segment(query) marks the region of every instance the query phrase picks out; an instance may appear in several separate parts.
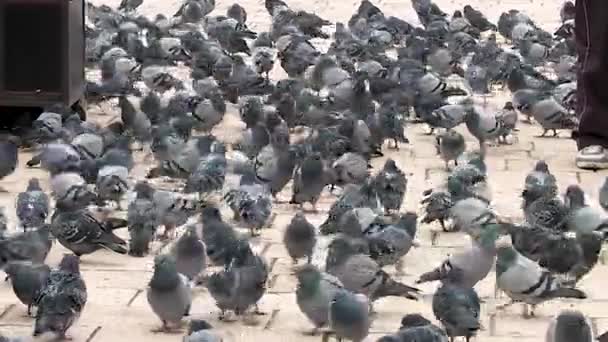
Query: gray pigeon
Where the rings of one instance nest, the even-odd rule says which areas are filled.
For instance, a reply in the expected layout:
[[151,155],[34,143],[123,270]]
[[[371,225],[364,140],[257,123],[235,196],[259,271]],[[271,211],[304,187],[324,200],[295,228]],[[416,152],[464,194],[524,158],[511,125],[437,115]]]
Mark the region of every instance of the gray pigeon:
[[51,271],[47,265],[43,264],[32,263],[31,261],[14,261],[7,264],[4,270],[11,282],[15,294],[20,301],[29,308],[27,310],[28,315],[32,315],[32,310],[35,300],[40,292],[46,284]]
[[606,177],[599,191],[599,203],[602,208],[607,211],[608,211],[608,177]]
[[80,154],[82,160],[91,159],[95,159],[101,156],[103,152],[104,147],[103,138],[97,134],[89,133],[83,133],[76,136],[70,143],[73,148]]
[[136,196],[129,204],[127,210],[127,215],[128,229],[130,237],[129,246],[129,255],[141,257],[148,253],[150,244],[153,238],[159,223],[159,219],[154,200],[154,190],[147,182],[143,181],[137,183],[134,188]]
[[341,290],[336,293],[329,306],[329,323],[330,327],[335,334],[338,340],[347,339],[356,342],[362,342],[368,334],[371,325],[369,309],[369,303],[367,299],[364,295],[352,293],[346,290]]
[[204,272],[206,265],[206,255],[205,246],[198,235],[196,225],[190,225],[182,235],[177,239],[170,252],[176,263],[177,271],[185,276],[190,280],[195,280],[197,276]]
[[204,320],[192,319],[189,324],[187,335],[183,338],[182,342],[222,342],[223,340],[211,331],[212,327],[209,323]]
[[85,208],[97,198],[97,195],[88,189],[86,181],[77,173],[69,172],[63,172],[52,177],[50,181],[51,193],[52,197],[55,199],[56,203],[60,203],[62,207],[66,208],[75,209]]
[[48,196],[41,188],[38,178],[33,178],[29,180],[26,191],[18,194],[16,202],[16,212],[19,220],[24,229],[40,227],[43,223],[44,224],[49,213],[49,200]]
[[331,173],[333,176],[333,183],[340,186],[351,183],[359,184],[367,179],[370,175],[369,170],[369,163],[363,156],[357,153],[347,152],[334,161],[332,165]]
[[380,266],[394,265],[399,273],[403,273],[403,269],[402,258],[410,251],[411,247],[418,244],[414,241],[417,229],[417,214],[411,212],[407,212],[399,217],[399,219],[392,223],[386,224],[375,222],[369,225],[369,227],[363,230],[363,238],[368,241],[371,258],[377,261]]
[[30,261],[35,264],[44,263],[45,260],[52,246],[51,230],[48,224],[45,224],[37,229],[28,231],[20,234],[10,236],[0,240],[0,266],[4,266],[7,262],[16,261]]
[[195,170],[189,175],[184,188],[184,192],[189,193],[196,192],[202,195],[206,195],[214,191],[222,190],[224,183],[226,174],[227,162],[225,155],[225,149],[214,142],[212,145],[212,152],[200,158],[199,163]]
[[294,216],[289,224],[285,229],[283,237],[283,242],[289,255],[292,259],[294,264],[296,264],[299,258],[303,258],[306,257],[309,264],[311,263],[314,249],[316,242],[316,229],[306,218],[303,212],[297,212]]
[[492,268],[496,259],[496,248],[495,243],[498,236],[498,226],[494,225],[484,229],[478,239],[472,241],[471,247],[460,252],[449,256],[441,265],[429,272],[422,274],[416,282],[417,284],[432,281],[449,281],[453,283],[457,283],[466,288],[473,287],[480,281],[486,277]]
[[186,278],[177,272],[175,259],[168,255],[160,255],[155,257],[154,262],[154,272],[147,289],[147,299],[153,311],[162,322],[162,326],[159,331],[169,332],[172,325],[179,325],[184,316],[188,316],[192,302],[192,294]]
[[403,171],[399,168],[394,160],[389,158],[386,161],[383,167],[375,177],[374,176],[373,182],[381,202],[386,214],[393,212],[399,211],[403,202],[407,188],[408,181]]
[[49,277],[43,289],[37,297],[34,303],[37,307],[37,311],[36,316],[33,335],[36,336],[49,332],[54,332],[62,339],[66,339],[66,332],[75,322],[79,317],[85,307],[87,300],[87,289],[85,283],[80,274],[79,257],[72,255],[65,255],[61,261],[58,269],[50,272]]
[[367,255],[360,253],[355,243],[346,237],[337,237],[329,244],[326,262],[326,271],[335,276],[343,283],[344,287],[350,291],[366,295],[372,302],[379,298],[390,296],[401,296],[413,300],[417,300],[416,294],[420,291],[415,288],[396,281],[387,273],[383,271],[376,261]]
[[324,167],[321,155],[317,153],[313,153],[313,154],[305,158],[295,172],[292,197],[289,204],[298,204],[302,207],[305,202],[311,203],[315,212],[316,210],[316,203],[320,197],[322,191],[326,184]]
[[155,204],[160,221],[159,223],[164,226],[164,232],[161,238],[166,239],[172,236],[175,232],[175,228],[186,223],[188,219],[198,213],[200,209],[200,204],[198,200],[187,196],[181,193],[177,192],[161,190],[155,190],[153,196],[153,200]]
[[330,303],[338,291],[345,289],[341,282],[335,277],[324,272],[319,271],[315,265],[307,264],[299,267],[296,271],[296,276],[298,283],[296,291],[296,301],[300,309],[311,322],[314,326],[313,335],[321,328],[326,326],[329,322],[329,311]]
[[464,137],[461,134],[454,130],[450,129],[436,136],[436,146],[437,152],[445,163],[447,169],[449,169],[449,162],[453,161],[457,164],[457,160],[460,155],[466,150],[466,145]]
[[254,314],[262,314],[257,307],[257,303],[265,293],[267,288],[266,284],[269,274],[267,265],[262,257],[254,254],[247,241],[239,241],[234,258],[227,269],[213,274],[204,278],[203,282],[206,286],[221,312],[220,319],[224,319],[227,311],[232,311],[238,316],[246,313],[249,308],[255,306]]
[[71,145],[62,143],[50,143],[43,147],[41,151],[26,163],[29,168],[39,164],[44,169],[50,172],[51,176],[53,176],[72,167],[77,167],[81,157],[78,151]]
[[566,193],[564,197],[564,205],[569,209],[569,214],[567,218],[567,227],[569,231],[578,232],[590,233],[598,230],[604,230],[608,222],[604,214],[601,209],[587,205],[585,198],[585,194],[581,187],[577,185],[571,185],[566,189]]
[[414,341],[425,342],[448,342],[448,337],[444,331],[419,314],[406,314],[401,321],[401,326],[398,332],[392,335],[385,336],[388,338],[378,340],[378,342],[398,342]]
[[434,315],[441,323],[445,327],[447,335],[453,340],[455,337],[464,336],[467,342],[469,342],[471,337],[475,336],[477,332],[481,327],[480,322],[480,299],[473,288],[447,282],[437,290],[433,296],[432,305]]
[[223,97],[220,91],[216,90],[208,94],[208,98],[203,99],[199,98],[192,102],[192,116],[195,120],[194,128],[203,132],[208,133],[218,124],[223,120],[226,109],[226,105]]
[[[4,134],[0,136],[0,158],[3,162],[0,168],[0,180],[14,172],[18,164],[18,148],[20,144],[20,138],[10,135]],[[7,190],[0,187],[0,192],[7,192]]]
[[272,143],[267,145],[259,151],[255,158],[255,171],[258,178],[265,182],[269,183],[271,195],[275,198],[278,193],[283,189],[292,178],[296,164],[297,158],[295,150],[287,146]]
[[67,210],[61,207],[58,207],[51,223],[51,230],[53,235],[59,242],[63,246],[72,251],[75,255],[79,256],[92,253],[100,249],[107,249],[120,254],[127,254],[126,242],[122,239],[114,234],[113,230],[128,226],[125,220],[112,218],[108,219],[104,222],[98,221],[88,209]]
[[96,187],[99,201],[114,201],[117,205],[117,209],[122,211],[121,200],[129,189],[128,182],[129,171],[125,166],[109,165],[101,168],[98,173]]
[[[361,185],[349,184],[345,186],[339,198],[334,202],[330,208],[327,219],[319,226],[320,233],[325,235],[339,232],[341,227],[341,222],[343,215],[353,209],[360,208],[367,208],[377,214],[383,213],[382,211],[379,197],[374,189],[371,181],[367,181]],[[366,215],[366,217],[371,215]]]
[[123,10],[128,12],[133,11],[134,11],[140,6],[143,4],[143,0],[122,0],[118,8],[119,10]]
[[513,105],[511,101],[505,103],[502,110],[499,111],[496,115],[496,117],[499,122],[499,127],[501,127],[501,132],[498,138],[498,142],[503,143],[508,143],[507,138],[512,132],[516,130],[516,125],[518,121],[518,114]]
[[465,121],[466,125],[470,133],[478,140],[481,151],[485,151],[485,142],[497,140],[500,136],[502,131],[501,122],[497,117],[495,113],[488,113],[478,106],[473,106],[471,111],[466,114]]
[[545,339],[546,342],[590,342],[594,341],[594,336],[592,324],[588,318],[584,314],[579,311],[571,310],[562,310],[556,317],[552,319],[547,331]]
[[552,97],[535,102],[531,107],[531,113],[535,120],[542,126],[543,130],[542,136],[544,137],[549,130],[553,131],[553,136],[557,136],[557,129],[573,129],[577,127],[578,123],[578,119],[560,104],[556,102]]
[[237,235],[232,226],[223,221],[221,214],[219,209],[211,205],[205,205],[202,210],[201,217],[203,228],[202,240],[206,247],[206,252],[207,256],[213,265],[228,267],[234,257],[239,240]]
[[250,231],[251,235],[255,236],[259,234],[259,230],[272,224],[272,197],[265,184],[255,182],[252,184],[242,184],[237,188],[228,191],[224,197],[227,203],[232,210],[235,218],[243,222]]
[[[510,241],[500,241],[497,247],[496,276],[497,287],[502,290],[514,301],[522,302],[533,307],[529,315],[534,315],[534,307],[539,304],[546,301],[557,298],[567,298],[584,299],[587,297],[585,293],[577,289],[563,286],[555,276],[548,271],[542,268],[535,262],[522,255],[513,248]],[[525,314],[527,316],[527,305]]]

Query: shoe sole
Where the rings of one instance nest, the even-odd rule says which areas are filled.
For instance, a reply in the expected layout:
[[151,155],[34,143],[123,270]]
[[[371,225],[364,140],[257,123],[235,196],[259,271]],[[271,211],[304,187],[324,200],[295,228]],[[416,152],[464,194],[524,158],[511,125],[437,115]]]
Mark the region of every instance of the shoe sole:
[[576,161],[576,165],[578,168],[585,169],[595,170],[602,169],[608,169],[608,161]]

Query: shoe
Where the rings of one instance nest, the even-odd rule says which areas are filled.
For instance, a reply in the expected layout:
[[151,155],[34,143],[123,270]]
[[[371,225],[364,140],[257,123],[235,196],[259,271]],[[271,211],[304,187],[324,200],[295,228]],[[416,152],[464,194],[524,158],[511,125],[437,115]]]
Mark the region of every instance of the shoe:
[[577,153],[576,160],[576,166],[582,169],[608,169],[608,151],[604,147],[597,145],[592,145],[586,147],[582,149]]

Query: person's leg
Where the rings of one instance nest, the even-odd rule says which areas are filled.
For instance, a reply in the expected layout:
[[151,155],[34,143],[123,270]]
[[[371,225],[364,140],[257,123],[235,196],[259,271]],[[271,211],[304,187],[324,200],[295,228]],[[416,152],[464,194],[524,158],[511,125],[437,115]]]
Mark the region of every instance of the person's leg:
[[579,62],[577,98],[577,111],[580,121],[576,138],[579,151],[576,160],[578,166],[582,168],[608,168],[608,91],[606,87],[608,83],[608,21],[606,15],[608,11],[608,0],[576,0],[575,32]]

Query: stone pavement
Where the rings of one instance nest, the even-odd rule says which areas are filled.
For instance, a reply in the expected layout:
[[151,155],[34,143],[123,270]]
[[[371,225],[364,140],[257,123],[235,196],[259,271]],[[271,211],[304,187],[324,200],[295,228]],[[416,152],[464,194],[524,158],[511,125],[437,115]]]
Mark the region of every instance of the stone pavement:
[[[82,258],[82,272],[88,288],[89,299],[82,317],[69,332],[75,341],[131,342],[180,341],[182,336],[150,333],[160,324],[146,302],[145,288],[151,275],[153,254],[141,259],[101,251]],[[206,292],[198,289],[190,317],[206,319],[217,328],[226,341],[313,341],[321,338],[304,335],[312,327],[296,306],[294,291],[295,285],[291,263],[281,243],[283,230],[293,214],[292,206],[281,204],[274,207],[278,215],[273,228],[264,231],[261,237],[252,241],[255,249],[265,257],[271,266],[271,274],[267,293],[262,299],[260,308],[269,314],[245,322],[225,323],[217,321],[218,310]],[[558,179],[561,192],[570,184],[580,184],[594,200],[599,186],[608,173],[580,171],[574,167],[575,144],[567,138],[569,132],[561,132],[561,138],[536,138],[541,129],[534,125],[521,124],[517,143],[510,146],[490,147],[488,156],[489,178],[493,191],[493,205],[501,215],[521,219],[520,198],[524,177],[537,159],[545,159]],[[562,309],[576,307],[592,318],[600,333],[608,329],[608,291],[604,295],[602,279],[606,279],[607,267],[600,264],[581,282],[580,287],[589,294],[589,299],[582,301],[554,301],[538,307],[536,319],[523,319],[518,305],[494,315],[495,305],[506,302],[504,298],[494,299],[494,273],[476,287],[483,300],[482,319],[484,329],[475,340],[487,342],[530,342],[543,340],[549,319]],[[417,210],[422,191],[440,184],[445,176],[443,164],[435,154],[432,137],[425,135],[422,125],[412,125],[406,130],[411,143],[398,151],[387,150],[386,156],[396,159],[401,168],[411,174],[403,210]],[[430,246],[430,231],[439,227],[424,225],[419,227],[420,248],[414,249],[405,257],[406,274],[401,280],[411,284],[419,274],[436,266],[447,256],[468,243],[464,236],[456,233],[440,235],[437,246]],[[403,314],[419,312],[429,318],[433,317],[430,303],[436,284],[423,285],[424,297],[418,302],[395,298],[380,300],[375,307],[377,312],[368,341],[395,330]],[[26,308],[17,301],[8,282],[0,282],[0,332],[9,335],[30,335],[34,323],[26,315]],[[533,1],[501,1],[477,0],[480,6],[494,20],[503,9],[516,8],[526,11],[548,28],[555,27],[558,4]],[[47,177],[39,170],[24,168],[29,154],[23,153],[18,171],[1,182],[9,190],[10,194],[0,194],[0,204],[5,206],[10,217],[14,218],[14,200],[17,192],[24,190],[27,179],[33,176]],[[338,8],[337,2],[300,0],[292,2],[301,8],[317,10],[320,15],[333,19],[346,20],[358,2]],[[408,1],[385,0],[378,5],[391,14],[412,18],[412,12]],[[269,20],[260,2],[251,0],[244,5],[250,12],[250,19],[259,30]],[[178,2],[147,0],[143,7],[147,14],[172,13]],[[236,112],[233,107],[225,123],[214,132],[219,136],[228,137],[241,127],[235,120]],[[321,223],[328,206],[335,198],[326,194],[321,201],[320,215],[306,215],[315,224]],[[47,261],[54,266],[66,250],[55,244]],[[463,1],[438,1],[441,7],[449,11],[462,6]],[[491,108],[497,108],[504,103],[504,96],[498,94],[488,102]],[[327,239],[321,239],[315,261],[321,264],[324,257],[322,246],[327,244]],[[98,114],[91,118],[104,123],[114,119],[114,114]],[[136,180],[143,176],[146,166],[140,164],[132,174]],[[290,186],[279,196],[287,200],[291,192]],[[153,255],[162,252],[162,246],[156,244]],[[373,161],[376,170],[384,161],[378,159]],[[222,10],[232,2],[223,2],[217,6]],[[467,135],[470,149],[477,144]],[[97,0],[114,6],[118,0],[107,1]]]

